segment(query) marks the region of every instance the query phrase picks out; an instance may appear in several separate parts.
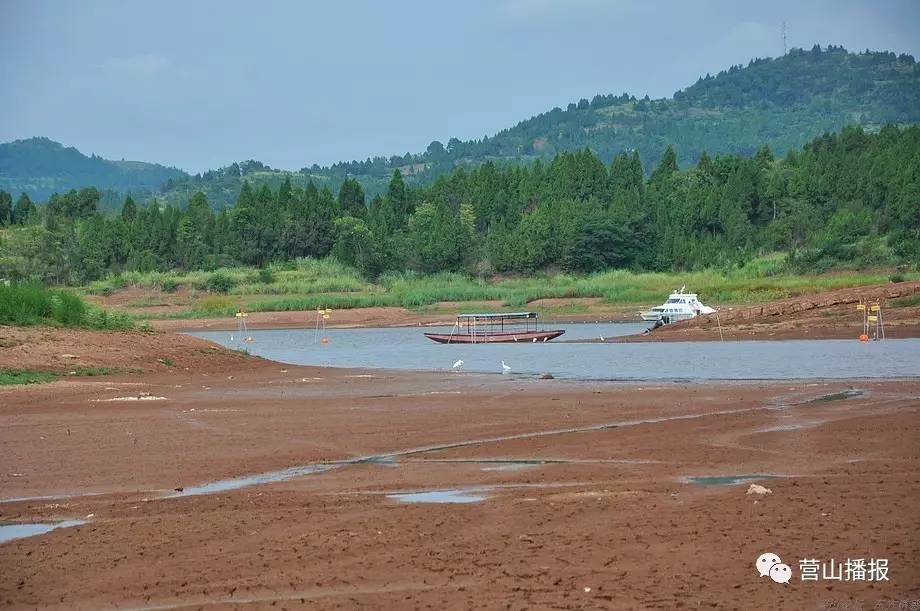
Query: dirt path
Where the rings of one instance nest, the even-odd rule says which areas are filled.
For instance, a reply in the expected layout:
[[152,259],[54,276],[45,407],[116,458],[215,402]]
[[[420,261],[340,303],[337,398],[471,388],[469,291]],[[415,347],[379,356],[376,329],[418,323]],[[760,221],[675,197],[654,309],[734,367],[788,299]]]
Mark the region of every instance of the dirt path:
[[[798,382],[726,384],[590,384],[458,374],[368,372],[288,366],[209,349],[193,338],[182,338],[168,355],[180,365],[100,378],[70,378],[48,385],[0,389],[0,488],[2,497],[58,497],[0,503],[0,522],[84,519],[87,524],[0,544],[0,600],[9,607],[266,608],[500,608],[828,608],[828,601],[858,601],[868,610],[881,601],[920,601],[920,484],[916,440],[920,434],[920,381]],[[801,582],[799,559],[887,558],[888,582]],[[203,495],[169,498],[176,487],[190,493],[197,484],[297,467],[314,467],[317,473]],[[388,495],[404,492],[471,488],[482,502],[410,505]],[[782,586],[757,575],[753,562],[764,551],[776,552],[795,570],[793,582]],[[687,476],[778,475],[757,480],[773,494],[745,495],[747,485],[709,486],[687,483]],[[168,348],[140,334],[119,358],[143,363]],[[45,340],[19,336],[52,354],[70,340],[49,331]],[[108,335],[98,346],[136,335]],[[854,386],[862,393],[837,394]]]

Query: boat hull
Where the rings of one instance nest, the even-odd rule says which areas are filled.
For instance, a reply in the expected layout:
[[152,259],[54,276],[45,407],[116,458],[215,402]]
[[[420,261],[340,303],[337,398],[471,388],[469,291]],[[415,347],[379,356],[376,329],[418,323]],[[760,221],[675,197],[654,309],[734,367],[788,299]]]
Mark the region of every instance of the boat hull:
[[492,333],[486,333],[473,335],[469,334],[454,334],[424,333],[426,337],[436,342],[444,344],[473,344],[488,343],[543,342],[552,340],[562,335],[565,330],[550,330],[548,331],[533,331],[516,333],[512,332]]

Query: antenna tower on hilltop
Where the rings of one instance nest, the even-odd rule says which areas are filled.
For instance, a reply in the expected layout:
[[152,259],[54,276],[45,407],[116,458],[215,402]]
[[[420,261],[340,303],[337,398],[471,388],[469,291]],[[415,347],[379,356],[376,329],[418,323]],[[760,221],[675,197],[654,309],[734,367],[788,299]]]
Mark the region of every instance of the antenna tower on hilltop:
[[787,53],[787,35],[786,24],[785,19],[782,23],[782,29],[783,51],[784,57]]

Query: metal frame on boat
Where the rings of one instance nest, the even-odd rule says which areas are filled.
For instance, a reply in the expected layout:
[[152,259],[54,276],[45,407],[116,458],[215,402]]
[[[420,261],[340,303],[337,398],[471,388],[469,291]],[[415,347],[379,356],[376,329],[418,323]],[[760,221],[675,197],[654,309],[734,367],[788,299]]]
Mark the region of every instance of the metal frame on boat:
[[[424,333],[425,336],[434,341],[445,344],[460,343],[466,344],[528,342],[546,342],[562,335],[565,331],[560,329],[552,330],[542,330],[538,328],[538,314],[534,312],[518,312],[516,313],[497,313],[461,314],[457,316],[457,321],[449,334],[441,333]],[[523,325],[523,329],[519,328],[515,329],[513,325]],[[512,328],[506,331],[506,324]]]

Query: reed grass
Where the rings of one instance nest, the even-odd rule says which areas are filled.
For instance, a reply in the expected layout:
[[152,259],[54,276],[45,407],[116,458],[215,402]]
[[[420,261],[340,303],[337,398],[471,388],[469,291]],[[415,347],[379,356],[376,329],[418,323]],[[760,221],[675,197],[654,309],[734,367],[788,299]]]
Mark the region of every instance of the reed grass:
[[[686,272],[639,272],[617,270],[582,276],[561,273],[541,274],[525,277],[483,278],[457,273],[418,274],[413,272],[386,273],[372,283],[363,278],[356,270],[333,259],[304,259],[271,265],[262,271],[252,268],[225,268],[211,272],[127,273],[112,277],[87,287],[87,292],[104,292],[127,286],[158,288],[166,286],[204,290],[216,274],[229,287],[225,300],[196,300],[187,311],[164,314],[165,318],[189,318],[232,314],[239,306],[251,311],[287,311],[323,308],[403,307],[411,309],[424,309],[442,302],[471,303],[500,302],[503,308],[521,309],[537,299],[556,298],[561,299],[598,298],[607,305],[654,305],[660,303],[668,293],[684,285],[707,303],[745,305],[805,295],[827,290],[888,282],[890,270],[830,273],[815,275],[792,274],[786,271],[784,255],[770,255],[752,261],[739,269]],[[902,280],[917,280],[920,273],[902,274]]]
[[87,303],[79,296],[71,291],[51,289],[35,283],[19,284],[14,283],[8,285],[0,284],[0,324],[27,326],[44,324],[67,327],[78,327],[94,329],[126,329],[133,326],[131,319],[123,314],[111,313]]

